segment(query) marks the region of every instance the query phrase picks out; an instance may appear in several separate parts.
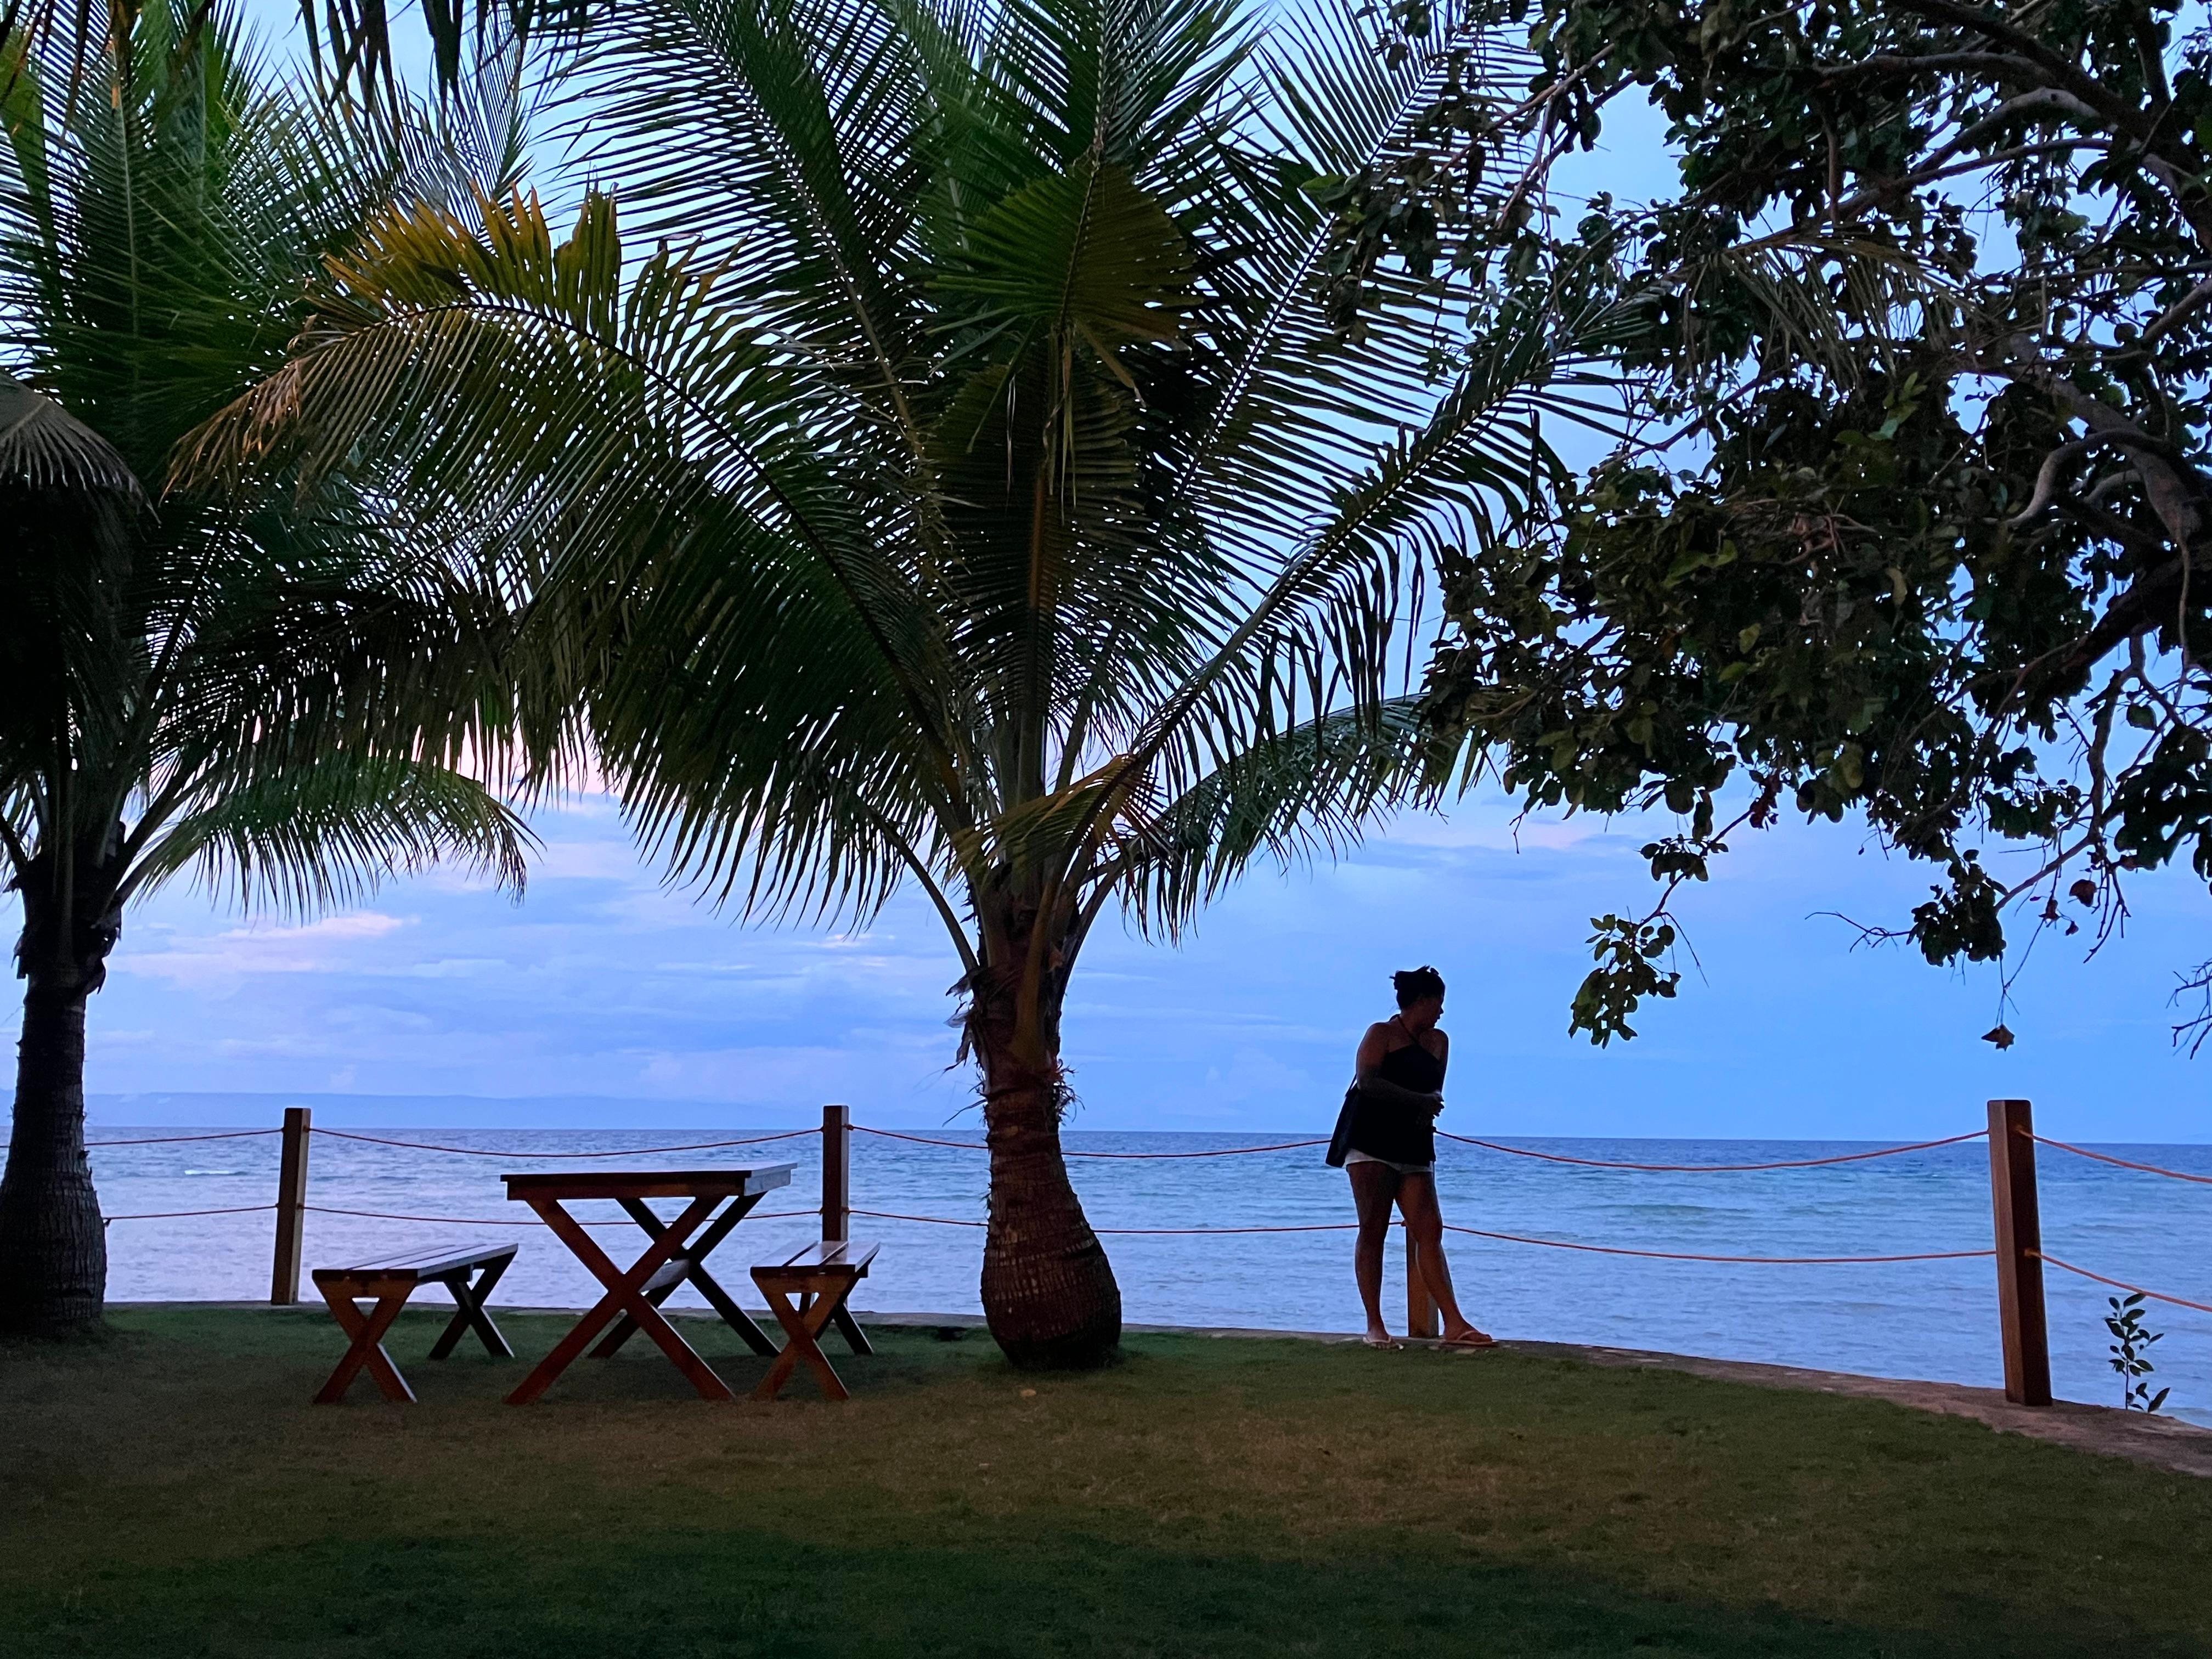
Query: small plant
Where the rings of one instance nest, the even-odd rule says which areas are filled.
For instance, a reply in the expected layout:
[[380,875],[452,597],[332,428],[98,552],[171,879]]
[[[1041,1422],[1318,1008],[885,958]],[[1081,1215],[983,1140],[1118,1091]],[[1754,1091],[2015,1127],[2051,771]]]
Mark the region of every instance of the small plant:
[[2140,1380],[2154,1370],[2146,1354],[2148,1346],[2161,1340],[2163,1334],[2147,1330],[2141,1319],[2144,1294],[2136,1291],[2124,1297],[2107,1297],[2110,1310],[2104,1322],[2114,1340],[2109,1348],[2111,1366],[2123,1379],[2123,1409],[2157,1413],[2170,1394],[2170,1388],[2160,1388],[2154,1396],[2146,1382]]

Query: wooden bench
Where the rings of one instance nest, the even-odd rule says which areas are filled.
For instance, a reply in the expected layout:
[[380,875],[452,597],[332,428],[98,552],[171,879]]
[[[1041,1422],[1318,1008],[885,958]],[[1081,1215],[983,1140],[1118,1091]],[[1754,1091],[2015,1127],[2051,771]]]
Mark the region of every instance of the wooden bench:
[[856,1283],[865,1277],[879,1246],[852,1241],[823,1240],[808,1245],[782,1261],[753,1267],[750,1274],[787,1337],[786,1346],[752,1395],[756,1400],[774,1400],[801,1358],[811,1367],[828,1399],[842,1401],[850,1396],[818,1345],[821,1334],[834,1320],[854,1354],[867,1355],[873,1350],[845,1306]]
[[[510,1241],[475,1247],[434,1245],[350,1267],[315,1268],[311,1277],[351,1342],[348,1351],[313,1402],[334,1405],[342,1400],[356,1376],[367,1368],[386,1400],[411,1404],[416,1397],[383,1347],[381,1340],[416,1288],[429,1282],[445,1285],[458,1307],[453,1318],[429,1352],[432,1360],[448,1358],[465,1331],[473,1328],[494,1357],[510,1358],[514,1352],[483,1306],[515,1255],[519,1245]],[[356,1304],[362,1299],[374,1304],[366,1315]]]

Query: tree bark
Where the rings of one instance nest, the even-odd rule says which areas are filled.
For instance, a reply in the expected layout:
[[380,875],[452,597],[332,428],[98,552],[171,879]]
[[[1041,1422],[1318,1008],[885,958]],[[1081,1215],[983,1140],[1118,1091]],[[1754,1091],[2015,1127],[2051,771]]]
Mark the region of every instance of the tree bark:
[[1060,1139],[1060,1117],[1066,1094],[1059,1055],[1059,975],[1051,975],[1043,993],[1047,1006],[1025,1037],[1015,1012],[1018,964],[986,972],[969,1017],[969,1033],[982,1075],[985,1119],[991,1164],[989,1209],[981,1287],[988,1329],[1012,1364],[1024,1369],[1089,1369],[1111,1363],[1119,1351],[1121,1301],[1112,1268],[1069,1181]]
[[0,1334],[62,1335],[95,1328],[103,1321],[106,1260],[104,1228],[84,1147],[83,1075],[88,983],[81,974],[55,973],[33,966],[27,977],[12,1129],[4,1176],[0,1177]]
[[88,999],[104,981],[106,959],[121,934],[121,913],[115,902],[112,861],[122,843],[118,827],[80,850],[76,903],[65,905],[55,896],[51,866],[39,858],[18,884],[25,916],[16,957],[26,987],[11,1133],[4,1175],[0,1175],[0,1334],[60,1335],[94,1330],[102,1323],[106,1262],[105,1233],[85,1147],[83,1083]]

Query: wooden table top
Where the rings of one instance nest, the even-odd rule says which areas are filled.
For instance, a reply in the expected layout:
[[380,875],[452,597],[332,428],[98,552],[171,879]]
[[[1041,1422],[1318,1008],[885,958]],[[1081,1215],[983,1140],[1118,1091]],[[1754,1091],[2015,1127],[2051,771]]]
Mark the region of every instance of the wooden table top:
[[684,1170],[607,1170],[511,1173],[501,1176],[511,1200],[536,1196],[558,1199],[693,1198],[706,1196],[756,1196],[789,1184],[796,1165],[787,1163],[758,1167]]

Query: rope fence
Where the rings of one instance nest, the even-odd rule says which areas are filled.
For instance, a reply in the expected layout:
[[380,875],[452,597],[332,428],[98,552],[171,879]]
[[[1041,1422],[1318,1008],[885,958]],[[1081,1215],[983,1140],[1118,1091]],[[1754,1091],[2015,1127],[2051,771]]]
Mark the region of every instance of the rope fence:
[[[1814,1158],[1741,1164],[1664,1164],[1588,1158],[1540,1151],[1437,1130],[1440,1139],[1509,1156],[1573,1166],[1641,1172],[1706,1174],[1771,1171],[1840,1165],[1912,1153],[1986,1139],[1987,1130],[1977,1130],[1940,1139]],[[510,1159],[578,1159],[653,1156],[763,1144],[821,1135],[820,1128],[811,1127],[759,1135],[650,1147],[618,1147],[584,1152],[544,1152],[451,1146],[315,1127],[311,1133],[324,1138],[439,1154]],[[1178,1152],[1132,1152],[1063,1149],[1065,1158],[1101,1160],[1154,1161],[1222,1158],[1307,1149],[1329,1145],[1328,1136],[1254,1146]],[[985,1145],[854,1124],[851,1132],[912,1144],[975,1152],[988,1152]],[[88,1148],[132,1146],[282,1134],[280,1128],[88,1143]],[[2191,1182],[2212,1184],[2212,1176],[2192,1175],[2114,1158],[2039,1136],[2037,1141],[2087,1158]]]
[[[534,1217],[476,1218],[406,1214],[309,1205],[303,1206],[308,1212],[379,1219],[444,1224],[459,1224],[506,1227],[517,1225],[544,1226],[550,1224]],[[758,1220],[785,1219],[815,1216],[815,1211],[777,1212],[751,1212],[746,1218]],[[580,1220],[579,1224],[585,1226],[622,1226],[635,1224],[627,1219]]]
[[[1996,1255],[1994,1249],[1858,1256],[1768,1257],[1661,1251],[1595,1244],[1504,1233],[1446,1223],[1443,1231],[1504,1242],[1553,1249],[1655,1259],[1753,1265],[1849,1265],[1990,1258]],[[1210,1237],[1241,1235],[1356,1231],[1357,1222],[1203,1228],[1093,1228],[1097,1236]],[[930,1224],[981,1228],[988,1224],[981,1221],[857,1209],[849,1212],[856,1216]]]
[[[2212,1304],[2147,1288],[2077,1266],[2041,1249],[2033,1152],[2038,1146],[2128,1170],[2199,1185],[2212,1185],[2212,1176],[2132,1160],[2034,1133],[2026,1101],[1995,1101],[1989,1127],[1923,1141],[1820,1157],[1735,1164],[1653,1163],[1588,1158],[1437,1131],[1440,1139],[1498,1155],[1584,1169],[1676,1175],[1711,1175],[1820,1169],[1923,1152],[1979,1141],[1989,1141],[1996,1240],[1994,1248],[1832,1255],[1753,1255],[1649,1249],[1519,1234],[1447,1222],[1447,1232],[1503,1243],[1617,1257],[1757,1267],[1850,1266],[1990,1260],[1997,1263],[2007,1397],[2031,1405],[2051,1402],[2040,1270],[2043,1266],[2169,1305],[2212,1315]],[[823,1138],[823,1209],[751,1212],[760,1221],[820,1219],[825,1237],[844,1237],[847,1217],[983,1231],[985,1220],[854,1207],[849,1201],[852,1134],[972,1153],[988,1152],[984,1144],[852,1123],[844,1107],[825,1108],[823,1127],[647,1147],[613,1147],[586,1152],[505,1150],[416,1141],[311,1126],[307,1108],[288,1108],[285,1127],[88,1142],[88,1149],[185,1144],[282,1135],[285,1146],[276,1203],[107,1216],[103,1221],[145,1221],[277,1212],[279,1237],[274,1302],[297,1301],[299,1220],[307,1213],[401,1223],[490,1227],[544,1226],[534,1215],[493,1218],[373,1211],[306,1202],[307,1143],[311,1136],[430,1154],[522,1161],[649,1158]],[[1178,1227],[1098,1227],[1093,1231],[1109,1237],[1210,1237],[1352,1232],[1358,1222]],[[1176,1152],[1119,1152],[1063,1149],[1068,1159],[1173,1161],[1298,1152],[1328,1145],[1328,1136],[1250,1146]],[[1419,1322],[1427,1294],[1408,1261],[1409,1328]],[[291,1294],[285,1295],[285,1233],[290,1229]],[[581,1221],[587,1228],[635,1225],[625,1218]]]
[[410,1150],[461,1156],[537,1159],[586,1159],[620,1156],[655,1156],[766,1143],[820,1134],[820,1129],[812,1127],[776,1133],[657,1147],[621,1148],[586,1152],[529,1152],[448,1146],[400,1140],[325,1128],[313,1129],[313,1133],[322,1137]]
[[1987,1130],[1978,1130],[1937,1139],[1816,1158],[1730,1164],[1672,1164],[1590,1159],[1522,1148],[1437,1130],[1437,1137],[1507,1155],[1574,1166],[1644,1172],[1685,1173],[1731,1173],[1804,1169],[1850,1164],[1915,1152],[1987,1138]]
[[2212,1305],[2189,1300],[2156,1291],[2149,1290],[2086,1269],[2039,1250],[2035,1254],[2036,1260],[2085,1279],[2160,1302],[2212,1314]]
[[[1328,1145],[1328,1136],[1254,1146],[1169,1152],[1118,1152],[1063,1149],[1063,1156],[1070,1158],[1150,1161],[1228,1157],[1301,1149]],[[988,1147],[977,1142],[950,1140],[855,1124],[852,1126],[853,1132],[915,1144],[973,1152],[988,1152]]]
[[2192,1183],[2212,1185],[2212,1176],[2179,1171],[2157,1165],[2120,1158],[2077,1146],[2030,1133],[2027,1138],[2039,1145],[2047,1146],[2075,1156],[2130,1170]]

